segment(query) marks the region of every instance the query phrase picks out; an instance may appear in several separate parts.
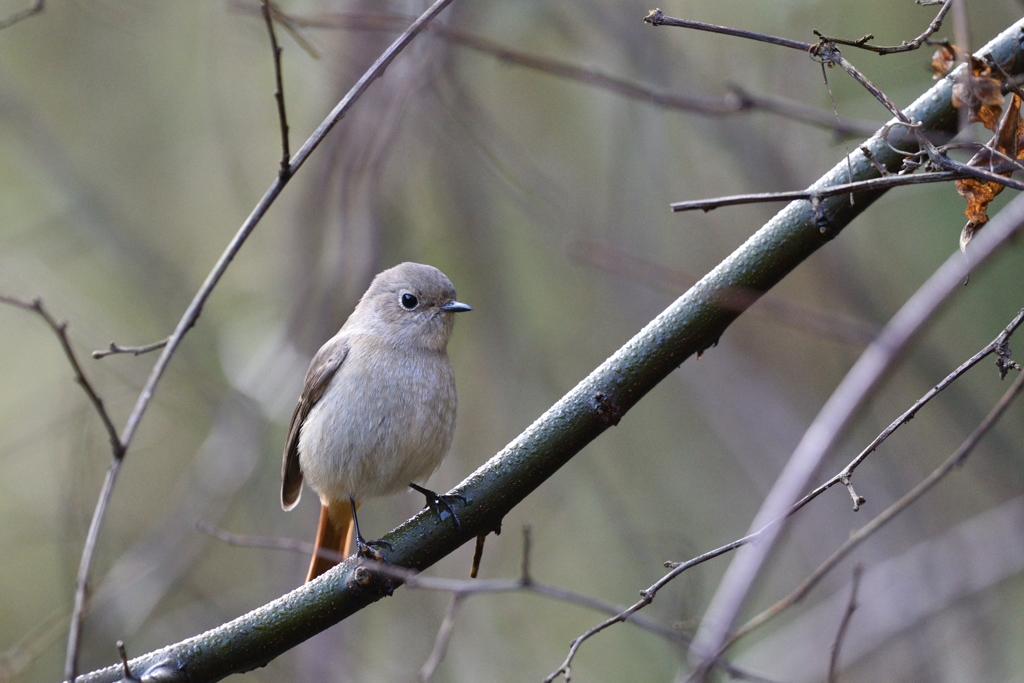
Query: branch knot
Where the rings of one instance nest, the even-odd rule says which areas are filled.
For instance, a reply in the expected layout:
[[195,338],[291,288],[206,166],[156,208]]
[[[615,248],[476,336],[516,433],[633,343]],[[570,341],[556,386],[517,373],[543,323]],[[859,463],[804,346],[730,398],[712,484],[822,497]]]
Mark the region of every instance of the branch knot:
[[592,407],[602,422],[613,426],[617,425],[622,418],[623,412],[611,396],[600,391],[597,391],[592,398]]

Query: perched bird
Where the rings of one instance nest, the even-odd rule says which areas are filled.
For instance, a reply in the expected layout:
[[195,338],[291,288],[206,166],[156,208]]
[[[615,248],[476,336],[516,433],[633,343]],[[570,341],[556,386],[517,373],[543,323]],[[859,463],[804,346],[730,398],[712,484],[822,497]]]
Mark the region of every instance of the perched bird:
[[[472,308],[457,301],[453,284],[438,268],[407,261],[378,274],[338,333],[321,347],[310,363],[288,433],[283,456],[281,502],[283,510],[292,510],[298,503],[304,478],[320,498],[321,511],[315,549],[327,548],[349,555],[354,531],[360,553],[369,551],[359,532],[356,516],[357,501],[393,493],[409,485],[427,496],[428,504],[440,513],[440,507],[451,509],[441,497],[411,482],[425,479],[438,467],[450,446],[454,432],[457,400],[453,372],[446,350],[456,314]],[[337,563],[319,557],[315,550],[306,580],[310,581]]]

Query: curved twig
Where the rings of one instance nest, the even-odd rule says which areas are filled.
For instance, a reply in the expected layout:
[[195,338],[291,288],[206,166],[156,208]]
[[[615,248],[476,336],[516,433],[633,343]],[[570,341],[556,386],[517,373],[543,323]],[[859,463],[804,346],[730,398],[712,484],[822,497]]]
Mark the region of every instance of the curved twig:
[[876,46],[868,43],[875,37],[871,34],[855,41],[825,36],[816,30],[813,31],[821,40],[834,43],[853,47],[877,53],[881,56],[903,52],[917,50],[940,28],[945,16],[953,5],[954,0],[944,0],[943,4],[936,16],[926,29],[918,36],[910,41],[904,41],[898,46]]
[[[877,178],[805,190],[746,194],[671,203],[670,208],[675,212],[698,210],[706,212],[726,206],[783,201],[806,200],[814,201],[827,197],[879,190],[908,185],[955,181],[967,176],[959,171],[942,171],[936,172],[901,175],[892,174]],[[998,176],[1003,180],[1009,180]]]
[[45,308],[40,298],[28,301],[6,295],[0,294],[0,302],[35,313],[43,319],[55,334],[75,374],[75,380],[83,389],[96,410],[107,433],[111,446],[113,457],[117,460],[123,457],[125,448],[109,415],[102,400],[84,373],[71,346],[67,333],[67,322],[58,323]]
[[164,348],[167,343],[168,339],[164,339],[157,342],[141,346],[121,346],[112,341],[107,349],[95,350],[90,355],[95,359],[101,359],[110,355],[123,354],[131,354],[136,356]]

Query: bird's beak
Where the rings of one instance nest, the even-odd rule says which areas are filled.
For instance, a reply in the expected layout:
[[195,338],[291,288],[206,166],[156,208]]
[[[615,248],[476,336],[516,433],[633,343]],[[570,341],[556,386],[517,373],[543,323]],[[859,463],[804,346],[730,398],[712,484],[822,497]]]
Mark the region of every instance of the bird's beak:
[[454,313],[471,311],[473,309],[469,305],[457,301],[452,301],[439,307],[440,309],[445,311]]

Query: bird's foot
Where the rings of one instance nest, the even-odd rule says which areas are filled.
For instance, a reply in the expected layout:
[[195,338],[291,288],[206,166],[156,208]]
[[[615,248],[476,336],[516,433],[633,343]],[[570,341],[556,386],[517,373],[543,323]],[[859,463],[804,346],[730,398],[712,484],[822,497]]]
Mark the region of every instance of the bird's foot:
[[455,494],[447,494],[441,495],[414,483],[410,483],[409,487],[425,496],[426,502],[426,506],[436,513],[440,520],[443,521],[444,517],[442,510],[448,513],[454,522],[456,529],[461,531],[461,523],[451,504],[448,499],[459,500],[465,503],[466,501],[465,497]]
[[360,558],[368,559],[376,562],[387,563],[382,554],[373,546],[381,547],[385,547],[389,550],[394,550],[393,546],[388,542],[383,540],[375,540],[367,541],[359,537],[356,538],[357,554]]

